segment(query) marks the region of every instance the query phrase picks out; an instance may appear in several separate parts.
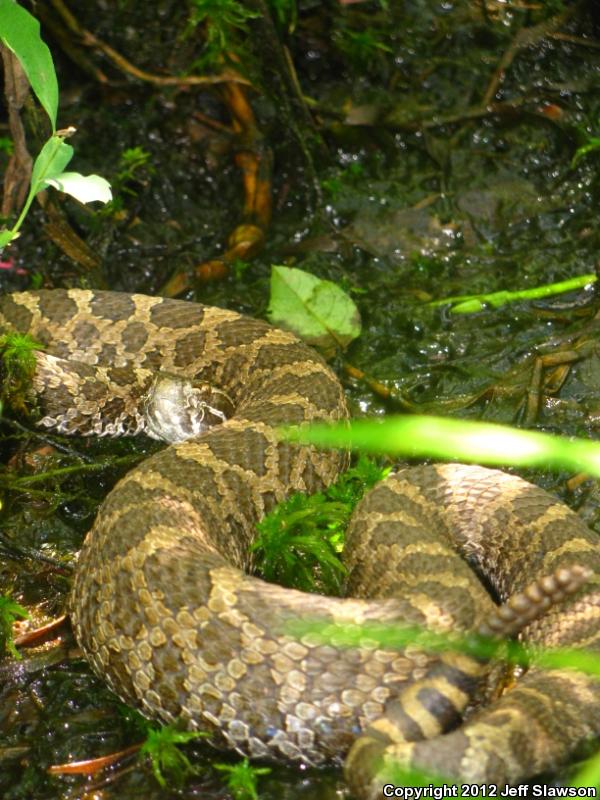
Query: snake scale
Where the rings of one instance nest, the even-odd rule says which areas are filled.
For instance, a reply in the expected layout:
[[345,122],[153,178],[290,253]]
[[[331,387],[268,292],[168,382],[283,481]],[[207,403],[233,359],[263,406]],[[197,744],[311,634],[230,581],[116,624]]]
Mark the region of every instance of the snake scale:
[[[594,574],[583,586],[524,628],[526,643],[600,650],[600,548],[597,537],[563,504],[523,480],[494,470],[462,465],[427,466],[401,470],[370,491],[357,508],[347,536],[348,598],[310,596],[263,582],[247,573],[255,522],[292,490],[313,492],[329,484],[344,466],[345,456],[280,442],[272,431],[276,425],[348,417],[341,385],[326,364],[294,335],[232,312],[182,301],[92,290],[43,290],[0,297],[0,330],[27,333],[43,344],[34,381],[47,426],[66,433],[120,434],[143,431],[175,441],[128,473],[108,495],[83,546],[69,603],[75,635],[91,665],[119,696],[153,718],[213,732],[222,744],[252,756],[300,759],[316,764],[346,755],[346,775],[356,796],[381,797],[381,770],[394,760],[472,782],[513,783],[567,762],[584,741],[600,733],[600,683],[581,673],[532,666],[510,691],[487,703],[486,666],[465,654],[431,655],[412,645],[394,652],[366,638],[351,648],[312,633],[293,634],[289,625],[299,617],[355,625],[369,621],[425,625],[442,632],[475,630],[493,612],[496,601],[560,583],[561,570],[583,564]],[[181,442],[173,428],[177,405],[227,420],[203,432],[188,415],[182,425],[194,438]],[[465,706],[476,709],[460,722]]]

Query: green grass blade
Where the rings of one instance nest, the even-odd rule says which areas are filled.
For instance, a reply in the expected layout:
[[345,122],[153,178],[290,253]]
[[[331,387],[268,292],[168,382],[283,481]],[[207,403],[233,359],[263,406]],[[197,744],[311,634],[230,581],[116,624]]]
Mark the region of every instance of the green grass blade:
[[497,308],[508,303],[522,300],[537,299],[581,289],[597,280],[597,276],[593,274],[586,274],[569,279],[528,289],[524,289],[510,292],[505,290],[496,292],[467,295],[453,296],[431,302],[427,305],[432,307],[451,304],[453,313],[473,313],[483,310],[486,305]]
[[291,441],[325,447],[358,449],[366,453],[384,453],[409,457],[424,457],[469,462],[585,471],[600,477],[600,444],[587,441],[516,429],[506,426],[481,422],[471,422],[432,416],[417,415],[389,417],[384,420],[362,420],[334,425],[319,424],[304,428],[280,429],[281,436]]

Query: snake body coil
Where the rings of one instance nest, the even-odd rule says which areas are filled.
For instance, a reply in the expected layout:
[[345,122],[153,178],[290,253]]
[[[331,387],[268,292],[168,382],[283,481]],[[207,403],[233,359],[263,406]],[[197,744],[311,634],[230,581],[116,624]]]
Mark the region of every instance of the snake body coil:
[[347,777],[359,795],[381,796],[379,770],[393,759],[474,782],[514,782],[566,762],[583,740],[600,733],[600,683],[580,673],[532,667],[513,689],[448,733],[485,685],[483,665],[466,655],[430,656],[411,646],[402,651],[386,650],[365,639],[357,647],[342,647],[311,634],[294,636],[291,625],[299,618],[314,617],[328,623],[394,622],[429,626],[437,631],[472,631],[488,617],[496,605],[475,572],[480,573],[502,601],[537,579],[580,564],[594,571],[589,583],[525,628],[524,640],[541,645],[600,649],[600,547],[596,536],[565,506],[521,479],[483,468],[448,465],[403,470],[371,491],[355,511],[344,558],[349,570],[348,599],[310,596],[263,582],[247,574],[255,522],[292,490],[315,491],[331,482],[343,466],[344,456],[278,442],[272,430],[276,425],[347,417],[341,384],[318,356],[289,333],[231,312],[174,300],[87,290],[57,290],[13,294],[0,298],[0,329],[28,333],[47,347],[34,381],[45,413],[43,423],[65,432],[132,433],[149,428],[143,413],[165,379],[194,407],[212,390],[231,403],[232,417],[194,439],[170,445],[131,471],[106,498],[82,550],[69,605],[75,634],[93,668],[119,695],[151,717],[217,733],[231,747],[254,756],[299,758],[315,763],[347,754]]

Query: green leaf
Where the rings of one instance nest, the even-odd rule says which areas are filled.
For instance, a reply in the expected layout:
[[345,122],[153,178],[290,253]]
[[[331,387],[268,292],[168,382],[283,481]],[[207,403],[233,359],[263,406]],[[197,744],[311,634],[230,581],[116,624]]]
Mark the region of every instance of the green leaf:
[[22,66],[32,88],[49,117],[54,131],[56,127],[56,121],[58,105],[58,84],[50,50],[40,37],[40,26],[38,21],[28,12],[12,0],[0,0],[0,37],[7,47],[15,54]]
[[103,178],[95,174],[86,176],[73,172],[64,172],[56,176],[45,180],[43,186],[51,186],[74,197],[78,200],[83,203],[98,201],[105,203],[109,202],[112,198],[112,194],[109,183]]
[[421,415],[388,417],[381,421],[364,419],[336,425],[316,424],[309,427],[281,429],[280,433],[288,440],[322,447],[359,448],[364,452],[393,454],[419,458],[428,457],[488,464],[540,467],[544,469],[567,469],[575,471],[585,471],[600,477],[600,444],[581,439],[575,439],[530,431],[525,431],[498,424],[462,421],[455,419]]
[[293,331],[308,343],[322,350],[326,356],[333,355],[338,347],[343,349],[360,334],[361,327],[358,309],[349,296],[335,284],[298,269],[279,266],[273,266],[271,280],[271,295],[268,316],[272,323]]
[[54,135],[44,144],[33,165],[31,180],[31,187],[35,194],[41,190],[48,181],[59,176],[70,161],[73,155],[74,151],[72,147],[64,142],[61,137]]

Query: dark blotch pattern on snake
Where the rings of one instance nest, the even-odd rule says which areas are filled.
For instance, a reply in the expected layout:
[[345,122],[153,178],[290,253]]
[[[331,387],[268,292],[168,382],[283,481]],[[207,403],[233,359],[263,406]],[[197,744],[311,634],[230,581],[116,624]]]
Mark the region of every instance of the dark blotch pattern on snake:
[[271,585],[247,574],[255,522],[292,490],[313,492],[332,482],[344,465],[344,456],[279,442],[272,429],[279,424],[347,417],[341,385],[320,357],[291,334],[228,311],[174,300],[87,290],[54,290],[8,295],[0,299],[0,329],[28,333],[48,347],[34,380],[49,425],[66,432],[120,433],[145,429],[140,410],[160,375],[210,384],[232,402],[232,417],[193,440],[172,444],[131,471],[106,498],[83,547],[69,604],[75,634],[94,670],[123,698],[154,718],[212,732],[226,745],[253,756],[303,759],[313,764],[348,754],[347,775],[357,795],[381,796],[377,769],[394,759],[475,782],[514,782],[566,762],[582,742],[600,731],[600,683],[582,674],[533,666],[511,690],[458,725],[463,710],[485,694],[486,668],[464,654],[430,655],[413,646],[399,652],[379,648],[370,640],[348,649],[310,635],[293,636],[288,624],[309,616],[333,623],[394,622],[425,625],[442,632],[475,630],[496,606],[475,572],[482,574],[502,601],[533,581],[579,563],[595,573],[585,586],[527,626],[522,638],[537,645],[600,649],[600,548],[595,535],[566,506],[516,477],[483,468],[449,465],[402,470],[369,493],[355,513],[347,539],[348,599],[312,596]]

